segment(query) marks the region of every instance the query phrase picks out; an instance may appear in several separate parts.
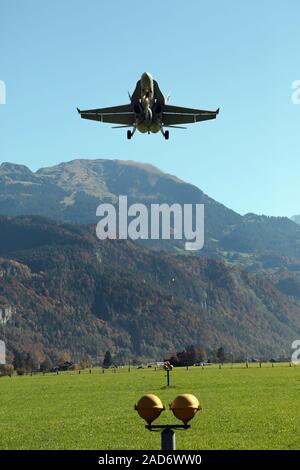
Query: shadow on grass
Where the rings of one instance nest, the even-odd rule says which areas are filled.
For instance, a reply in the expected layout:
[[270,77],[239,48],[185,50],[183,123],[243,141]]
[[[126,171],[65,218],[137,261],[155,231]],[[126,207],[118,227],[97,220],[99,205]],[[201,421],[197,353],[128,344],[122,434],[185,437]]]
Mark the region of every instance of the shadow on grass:
[[160,388],[162,390],[172,389],[176,389],[177,387],[176,385],[172,385],[168,386],[166,385]]

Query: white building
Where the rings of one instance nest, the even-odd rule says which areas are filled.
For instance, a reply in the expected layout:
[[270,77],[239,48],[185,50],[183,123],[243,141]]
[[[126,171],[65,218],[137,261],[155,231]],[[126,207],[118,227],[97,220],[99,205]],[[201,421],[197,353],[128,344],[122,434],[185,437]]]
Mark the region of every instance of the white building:
[[0,365],[5,365],[6,363],[6,350],[4,341],[0,340]]

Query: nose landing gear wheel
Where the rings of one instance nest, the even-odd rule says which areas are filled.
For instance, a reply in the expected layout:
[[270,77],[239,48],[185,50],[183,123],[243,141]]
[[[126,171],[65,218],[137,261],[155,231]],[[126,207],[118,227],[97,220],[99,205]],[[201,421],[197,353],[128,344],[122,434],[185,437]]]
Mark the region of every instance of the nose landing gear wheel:
[[168,140],[169,140],[169,132],[167,129],[164,134],[165,139]]
[[132,133],[129,129],[127,132],[127,139],[130,140],[133,134]]

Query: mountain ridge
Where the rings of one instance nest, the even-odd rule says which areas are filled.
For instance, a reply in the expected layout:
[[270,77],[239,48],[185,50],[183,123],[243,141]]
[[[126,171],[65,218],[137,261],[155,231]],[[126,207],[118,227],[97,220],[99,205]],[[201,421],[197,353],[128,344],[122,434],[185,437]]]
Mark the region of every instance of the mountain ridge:
[[[0,166],[0,212],[4,215],[39,215],[66,222],[88,224],[97,222],[96,207],[103,202],[117,203],[119,195],[127,195],[129,203],[143,203],[148,207],[153,203],[205,204],[205,244],[199,255],[221,258],[231,262],[254,266],[261,263],[261,257],[267,255],[295,257],[300,260],[300,226],[287,218],[250,214],[242,216],[206,195],[202,190],[191,184],[187,183],[172,175],[166,174],[152,165],[130,161],[98,159],[76,159],[50,167],[41,168],[34,173],[23,165],[5,163]],[[184,244],[179,241],[148,242],[152,248],[177,252],[184,249]]]
[[48,357],[65,349],[75,356],[89,354],[95,358],[108,349],[121,361],[129,360],[133,357],[152,359],[160,359],[172,351],[183,348],[190,344],[199,344],[210,352],[220,346],[240,357],[248,355],[266,357],[289,351],[291,343],[300,332],[300,306],[281,292],[268,279],[235,267],[228,266],[222,261],[193,256],[189,257],[154,251],[127,240],[111,240],[99,241],[95,234],[95,227],[54,222],[39,216],[4,217],[0,216],[0,232],[3,240],[0,246],[0,304],[12,304],[17,310],[7,329],[7,340],[9,351],[30,351],[36,348]]
[[296,223],[300,225],[300,215],[295,215],[291,217],[291,220]]

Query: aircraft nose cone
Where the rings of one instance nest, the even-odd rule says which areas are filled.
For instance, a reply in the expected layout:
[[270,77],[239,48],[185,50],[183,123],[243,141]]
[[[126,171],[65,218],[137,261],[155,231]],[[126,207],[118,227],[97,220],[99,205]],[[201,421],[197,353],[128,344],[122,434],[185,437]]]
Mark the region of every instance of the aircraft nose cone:
[[150,98],[152,99],[153,91],[153,81],[152,76],[148,73],[146,72],[142,75],[141,80],[141,92],[143,97]]
[[144,74],[143,72],[142,79],[144,81],[149,81],[149,82],[153,80],[152,76],[149,72],[145,72]]

